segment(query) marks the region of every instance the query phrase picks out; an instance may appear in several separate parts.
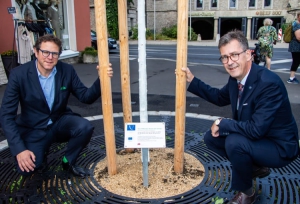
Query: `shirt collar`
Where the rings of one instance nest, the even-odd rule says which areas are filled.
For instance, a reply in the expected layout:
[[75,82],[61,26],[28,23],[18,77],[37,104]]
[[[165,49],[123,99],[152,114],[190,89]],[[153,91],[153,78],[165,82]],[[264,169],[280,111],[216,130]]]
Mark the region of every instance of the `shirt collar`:
[[251,69],[250,67],[250,69],[246,75],[241,81],[237,81],[237,83],[241,83],[244,87],[245,84]]

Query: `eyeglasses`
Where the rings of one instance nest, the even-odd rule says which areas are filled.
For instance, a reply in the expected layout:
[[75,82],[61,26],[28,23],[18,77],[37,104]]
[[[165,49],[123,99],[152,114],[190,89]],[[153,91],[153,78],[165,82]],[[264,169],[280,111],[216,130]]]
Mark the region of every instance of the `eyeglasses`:
[[230,55],[231,56],[228,56],[224,55],[226,56],[222,56],[218,59],[224,64],[227,64],[229,60],[229,58],[233,61],[238,61],[239,59],[239,55],[247,51],[247,49],[239,53],[235,53]]
[[57,58],[61,55],[60,54],[59,52],[52,52],[45,50],[38,49],[40,50],[38,51],[41,51],[43,56],[46,57],[48,57],[51,53],[52,55],[53,58]]

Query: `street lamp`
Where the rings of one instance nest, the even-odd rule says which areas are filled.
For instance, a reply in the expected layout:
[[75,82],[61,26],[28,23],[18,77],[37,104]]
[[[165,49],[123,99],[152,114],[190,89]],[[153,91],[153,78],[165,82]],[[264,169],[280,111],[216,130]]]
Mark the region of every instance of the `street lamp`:
[[291,6],[289,2],[286,7],[287,7],[288,10],[292,9],[291,8]]

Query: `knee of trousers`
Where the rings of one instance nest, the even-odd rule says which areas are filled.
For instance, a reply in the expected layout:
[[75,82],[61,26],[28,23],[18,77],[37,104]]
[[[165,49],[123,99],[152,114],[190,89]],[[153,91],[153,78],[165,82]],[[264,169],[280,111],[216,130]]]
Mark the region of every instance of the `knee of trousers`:
[[230,155],[234,155],[242,153],[248,152],[249,145],[248,140],[247,138],[239,134],[231,134],[227,136],[225,144],[225,147],[227,155],[230,157]]
[[94,128],[92,124],[87,120],[83,120],[77,127],[77,131],[79,132],[81,136],[85,138],[85,139],[89,141],[92,135]]

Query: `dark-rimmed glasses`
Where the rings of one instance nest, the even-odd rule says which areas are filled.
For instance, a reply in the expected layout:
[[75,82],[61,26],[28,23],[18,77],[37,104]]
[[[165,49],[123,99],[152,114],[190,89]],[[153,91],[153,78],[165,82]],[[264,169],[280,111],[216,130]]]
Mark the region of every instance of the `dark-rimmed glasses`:
[[247,49],[239,53],[235,53],[228,56],[224,55],[226,56],[221,56],[219,59],[223,64],[227,64],[229,60],[229,58],[233,61],[238,61],[239,59],[239,55],[247,51]]
[[45,50],[39,49],[37,50],[41,51],[43,56],[46,57],[48,57],[51,53],[52,55],[53,58],[57,58],[61,55],[60,54],[59,52],[52,52]]

